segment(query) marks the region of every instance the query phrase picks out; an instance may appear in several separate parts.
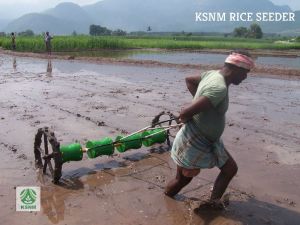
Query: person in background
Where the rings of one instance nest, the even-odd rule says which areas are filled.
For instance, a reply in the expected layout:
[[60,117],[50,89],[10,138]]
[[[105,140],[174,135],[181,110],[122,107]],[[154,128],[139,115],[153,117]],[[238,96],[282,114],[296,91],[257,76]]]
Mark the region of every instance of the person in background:
[[45,34],[44,41],[45,39],[46,50],[49,56],[50,55],[51,55],[52,48],[51,44],[51,40],[54,38],[49,34],[48,30]]
[[254,62],[248,52],[240,50],[232,52],[226,59],[223,67],[219,70],[205,71],[201,75],[186,77],[186,86],[194,98],[190,105],[182,109],[179,116],[179,121],[185,123],[177,134],[172,147],[171,156],[174,161],[177,165],[177,173],[175,178],[169,182],[165,188],[165,194],[171,197],[175,196],[184,187],[191,182],[192,179],[199,174],[201,169],[217,167],[221,170],[215,181],[211,195],[210,200],[199,206],[198,210],[205,209],[223,209],[224,205],[221,199],[229,183],[236,174],[238,170],[237,164],[225,147],[221,139],[225,126],[225,114],[228,108],[229,100],[228,91],[230,84],[238,85],[246,78],[248,73],[254,66]]
[[16,48],[16,36],[14,32],[11,33],[11,38],[12,50],[15,50]]

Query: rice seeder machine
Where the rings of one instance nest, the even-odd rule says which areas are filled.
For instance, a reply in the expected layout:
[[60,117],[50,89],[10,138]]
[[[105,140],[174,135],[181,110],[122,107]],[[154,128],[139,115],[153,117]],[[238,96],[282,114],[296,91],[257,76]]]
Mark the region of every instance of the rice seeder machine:
[[[62,174],[62,167],[64,163],[72,161],[81,161],[85,152],[90,159],[105,155],[112,156],[116,150],[121,153],[131,149],[138,149],[143,146],[148,147],[158,143],[162,143],[167,142],[170,147],[170,137],[174,137],[170,131],[172,129],[177,129],[182,125],[172,113],[163,111],[154,117],[151,124],[148,126],[125,136],[118,135],[115,139],[107,137],[97,140],[89,140],[86,142],[84,147],[79,143],[74,143],[66,145],[61,145],[57,140],[53,131],[52,131],[47,127],[39,128],[35,136],[34,145],[34,149],[35,163],[37,168],[42,169],[44,175],[49,168],[53,183],[58,184]],[[175,124],[171,123],[175,122]]]

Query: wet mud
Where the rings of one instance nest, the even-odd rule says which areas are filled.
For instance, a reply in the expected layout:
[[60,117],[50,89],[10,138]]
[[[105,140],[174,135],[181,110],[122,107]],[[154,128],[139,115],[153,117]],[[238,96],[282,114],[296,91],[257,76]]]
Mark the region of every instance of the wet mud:
[[[226,128],[223,138],[226,147],[238,163],[239,171],[228,189],[230,203],[226,210],[219,212],[199,212],[194,209],[209,198],[211,188],[218,173],[218,169],[204,170],[174,199],[164,196],[163,191],[166,184],[175,174],[175,165],[171,159],[168,146],[164,144],[118,154],[89,159],[85,155],[82,161],[64,163],[61,184],[57,186],[51,183],[51,177],[43,174],[34,167],[33,140],[38,128],[48,126],[54,131],[59,142],[63,144],[79,142],[83,145],[87,140],[108,137],[114,138],[118,135],[133,132],[150,124],[153,117],[163,110],[168,110],[175,113],[185,104],[192,100],[183,82],[186,76],[202,72],[198,68],[108,62],[92,62],[57,59],[44,59],[0,54],[0,176],[1,224],[45,224],[199,224],[203,225],[240,224],[282,224],[300,225],[300,182],[299,178],[300,142],[300,76],[286,76],[274,68],[273,73],[253,72],[241,85],[230,87],[230,106],[228,111]],[[15,212],[15,187],[28,186],[41,186],[41,211],[29,213]]]

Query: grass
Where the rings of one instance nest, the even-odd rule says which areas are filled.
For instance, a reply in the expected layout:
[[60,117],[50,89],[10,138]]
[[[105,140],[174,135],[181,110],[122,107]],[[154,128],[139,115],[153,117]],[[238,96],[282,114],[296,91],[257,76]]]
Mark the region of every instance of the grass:
[[[178,49],[189,49],[193,50],[202,49],[234,49],[238,48],[251,49],[266,49],[279,50],[300,49],[300,42],[286,43],[275,43],[274,40],[263,39],[259,40],[254,39],[234,38],[216,37],[194,36],[187,37],[185,36],[168,36],[164,37],[156,36],[157,37],[149,36],[144,37],[132,36],[121,37],[113,36],[101,36],[97,37],[89,36],[55,36],[52,42],[52,48],[54,52],[73,51],[79,51],[103,49],[121,49],[144,48]],[[16,37],[16,51],[31,52],[45,52],[45,46],[43,37],[39,36],[33,37]],[[7,49],[11,49],[11,41],[9,37],[0,37],[0,47]]]

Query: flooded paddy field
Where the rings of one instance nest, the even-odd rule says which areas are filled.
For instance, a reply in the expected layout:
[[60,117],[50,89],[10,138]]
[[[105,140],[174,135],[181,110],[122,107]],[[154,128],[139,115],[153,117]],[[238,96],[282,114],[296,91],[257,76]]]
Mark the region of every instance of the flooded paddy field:
[[[210,64],[219,64],[224,61],[229,51],[211,52],[200,52],[173,51],[151,50],[101,50],[99,51],[68,52],[62,52],[58,54],[63,55],[71,55],[75,57],[99,57],[110,58],[123,59],[140,60],[155,61],[163,63],[184,64],[199,65],[200,63],[205,65]],[[280,54],[277,52],[272,55],[272,51],[269,54],[267,50],[263,51],[263,50],[256,53],[254,50],[253,54],[256,59],[256,63],[258,66],[277,67],[295,69],[300,69],[300,52],[294,52],[287,54]]]
[[[87,140],[108,137],[114,138],[118,135],[133,132],[148,125],[156,114],[166,109],[175,113],[192,100],[183,80],[187,75],[198,74],[202,71],[195,68],[180,68],[143,65],[91,62],[75,60],[43,59],[0,54],[0,172],[1,224],[17,224],[21,221],[28,224],[196,224],[300,224],[300,182],[298,178],[300,171],[300,102],[300,76],[283,76],[279,74],[252,73],[241,85],[229,87],[230,105],[227,114],[227,123],[223,139],[229,151],[238,163],[239,171],[228,189],[230,204],[226,211],[215,213],[193,213],[194,208],[209,197],[210,190],[218,171],[217,169],[205,170],[173,200],[164,196],[163,189],[166,184],[175,174],[175,165],[171,159],[167,144],[162,144],[149,148],[145,147],[109,157],[105,156],[89,160],[85,155],[82,161],[63,164],[62,184],[58,186],[53,184],[49,176],[42,176],[34,167],[33,140],[38,128],[48,126],[54,131],[59,142],[63,144],[79,142],[83,145]],[[15,188],[19,186],[41,186],[41,211],[29,213],[15,212]]]

